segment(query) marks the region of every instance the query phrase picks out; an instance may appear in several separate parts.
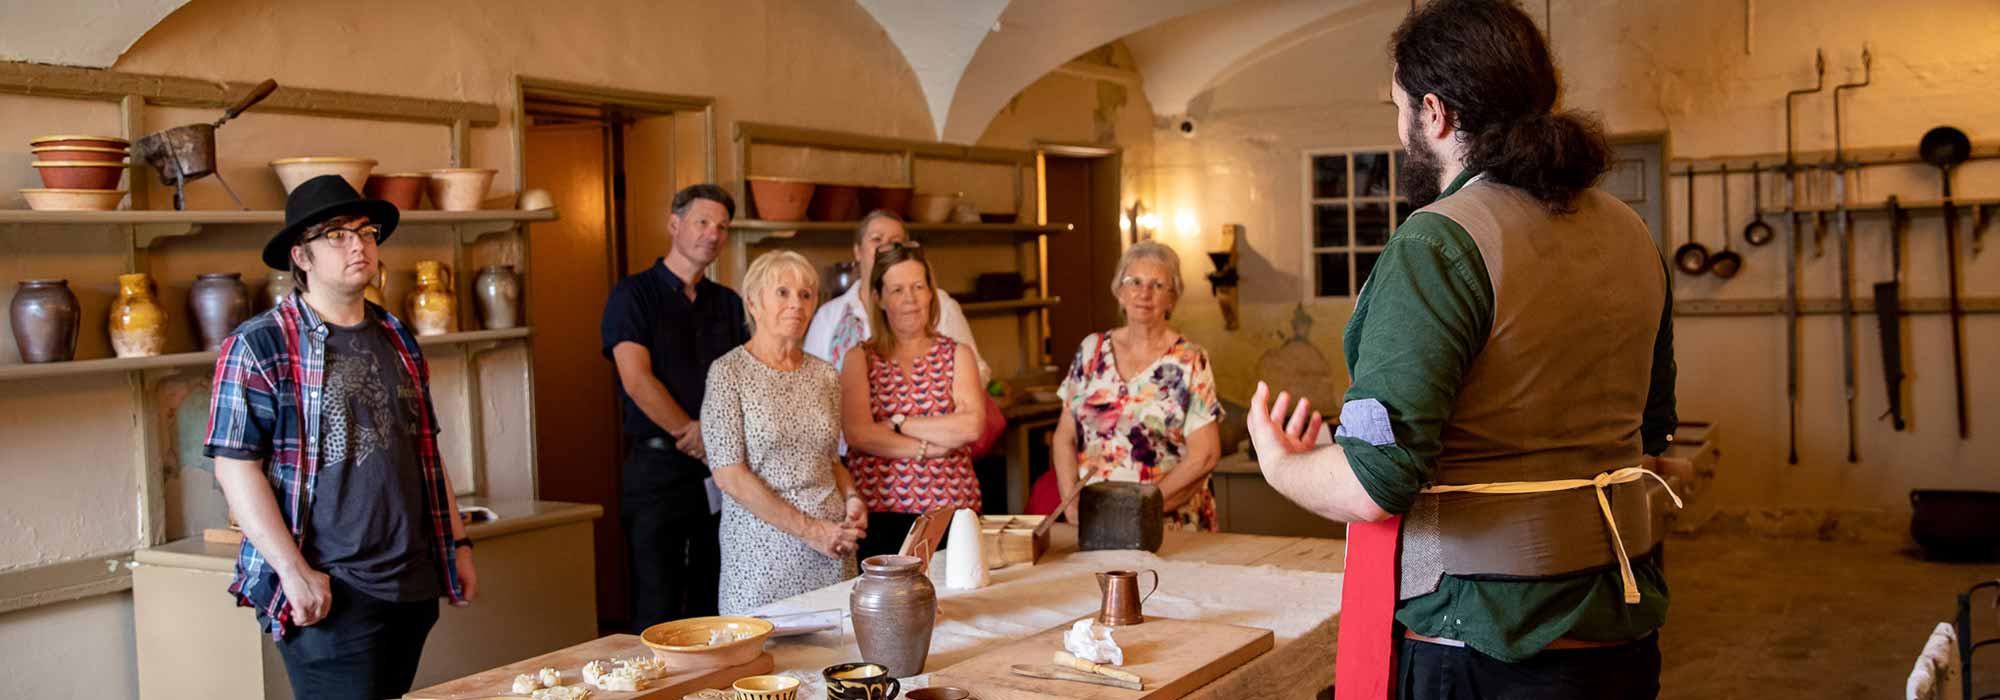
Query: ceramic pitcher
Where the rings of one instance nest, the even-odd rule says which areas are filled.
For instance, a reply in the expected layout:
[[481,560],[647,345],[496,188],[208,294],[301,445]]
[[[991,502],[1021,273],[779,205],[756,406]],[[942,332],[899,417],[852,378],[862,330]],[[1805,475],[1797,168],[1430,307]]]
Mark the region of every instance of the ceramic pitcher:
[[157,356],[163,352],[166,338],[166,314],[156,300],[150,275],[143,273],[119,275],[119,295],[110,307],[108,329],[112,347],[118,358]]
[[12,331],[23,362],[36,363],[70,361],[75,355],[79,310],[78,301],[63,279],[35,279],[20,282],[10,305]]
[[489,330],[513,328],[519,323],[520,280],[512,265],[496,265],[483,268],[475,279],[474,290],[484,328]]
[[449,268],[439,261],[425,260],[416,263],[417,287],[406,299],[408,318],[417,335],[429,336],[453,332],[456,324],[456,305]]
[[250,300],[248,290],[242,281],[240,273],[205,273],[198,275],[189,293],[189,303],[204,350],[217,351],[226,337],[250,315]]

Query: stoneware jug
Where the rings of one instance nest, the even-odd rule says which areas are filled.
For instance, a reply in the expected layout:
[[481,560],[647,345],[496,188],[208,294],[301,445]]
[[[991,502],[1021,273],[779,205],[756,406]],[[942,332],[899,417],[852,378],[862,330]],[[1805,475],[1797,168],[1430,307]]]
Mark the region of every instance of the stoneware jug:
[[65,279],[33,279],[20,282],[11,301],[11,326],[23,363],[39,363],[68,361],[74,358],[78,328],[79,306]]
[[119,358],[156,356],[163,352],[166,338],[166,314],[156,300],[150,275],[143,273],[119,275],[119,296],[110,307],[108,330],[113,351]]
[[519,324],[519,299],[521,290],[519,277],[512,265],[496,265],[483,268],[475,279],[474,290],[484,329],[492,330],[514,328]]
[[922,561],[916,557],[900,555],[878,555],[861,561],[862,574],[850,594],[850,604],[856,639],[863,661],[887,667],[889,676],[906,677],[920,674],[927,659],[937,612],[936,589],[922,569]]
[[203,348],[209,351],[218,350],[224,339],[250,315],[250,300],[248,290],[242,281],[240,273],[205,273],[198,275],[189,293],[189,303]]
[[[1148,569],[1140,572],[1118,570],[1095,573],[1102,595],[1102,604],[1098,622],[1107,626],[1126,626],[1144,623],[1142,606],[1145,599],[1158,589],[1160,580],[1157,570]],[[1139,576],[1146,573],[1153,574],[1153,585],[1143,597],[1139,592]]]
[[448,333],[454,330],[456,318],[455,311],[455,302],[449,269],[441,261],[423,260],[416,264],[417,286],[407,299],[408,319],[417,335],[424,336]]
[[290,272],[282,271],[272,271],[267,274],[263,293],[259,300],[259,311],[268,310],[275,307],[292,293],[294,285]]

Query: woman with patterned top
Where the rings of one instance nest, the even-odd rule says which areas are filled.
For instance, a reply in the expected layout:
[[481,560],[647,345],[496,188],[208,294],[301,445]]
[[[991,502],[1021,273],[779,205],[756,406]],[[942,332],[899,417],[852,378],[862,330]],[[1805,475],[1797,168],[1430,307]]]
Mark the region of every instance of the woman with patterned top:
[[[1086,484],[1105,480],[1156,483],[1163,492],[1167,525],[1172,528],[1217,531],[1215,505],[1208,478],[1220,455],[1219,420],[1222,416],[1206,351],[1172,329],[1166,322],[1182,291],[1179,258],[1171,248],[1148,240],[1131,246],[1121,258],[1111,288],[1128,323],[1122,327],[1088,336],[1083,340],[1058,393],[1065,406],[1054,435],[1051,459],[1063,494]],[[1063,513],[1072,522],[1079,521],[1075,504]]]
[[871,341],[852,348],[842,363],[841,380],[845,437],[849,447],[848,466],[870,512],[868,537],[860,541],[860,557],[896,552],[917,516],[934,509],[980,508],[981,492],[965,446],[980,437],[985,403],[981,395],[977,362],[971,349],[938,332],[940,302],[921,246],[901,241],[881,247],[875,255],[868,284],[872,294],[875,335]]

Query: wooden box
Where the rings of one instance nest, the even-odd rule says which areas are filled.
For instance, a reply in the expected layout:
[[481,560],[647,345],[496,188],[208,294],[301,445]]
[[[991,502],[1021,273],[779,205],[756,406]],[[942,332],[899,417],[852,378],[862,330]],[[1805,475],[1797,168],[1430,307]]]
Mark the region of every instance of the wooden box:
[[1033,515],[981,515],[981,523],[985,554],[990,569],[1019,564],[1033,565],[1048,548],[1049,536],[1047,531],[1036,532],[1036,528],[1049,516]]

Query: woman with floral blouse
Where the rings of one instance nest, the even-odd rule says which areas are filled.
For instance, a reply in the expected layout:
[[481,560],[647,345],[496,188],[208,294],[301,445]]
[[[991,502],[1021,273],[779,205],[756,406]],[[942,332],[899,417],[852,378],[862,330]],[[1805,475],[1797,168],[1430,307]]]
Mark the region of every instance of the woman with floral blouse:
[[[1058,392],[1065,407],[1053,438],[1052,463],[1064,495],[1085,484],[1106,480],[1154,483],[1163,491],[1168,527],[1212,531],[1219,529],[1209,479],[1220,453],[1219,420],[1222,416],[1206,351],[1171,328],[1166,322],[1182,291],[1178,254],[1164,245],[1146,240],[1131,247],[1123,254],[1111,287],[1127,321],[1125,326],[1085,337]],[[1072,523],[1079,520],[1074,503],[1064,514]]]

